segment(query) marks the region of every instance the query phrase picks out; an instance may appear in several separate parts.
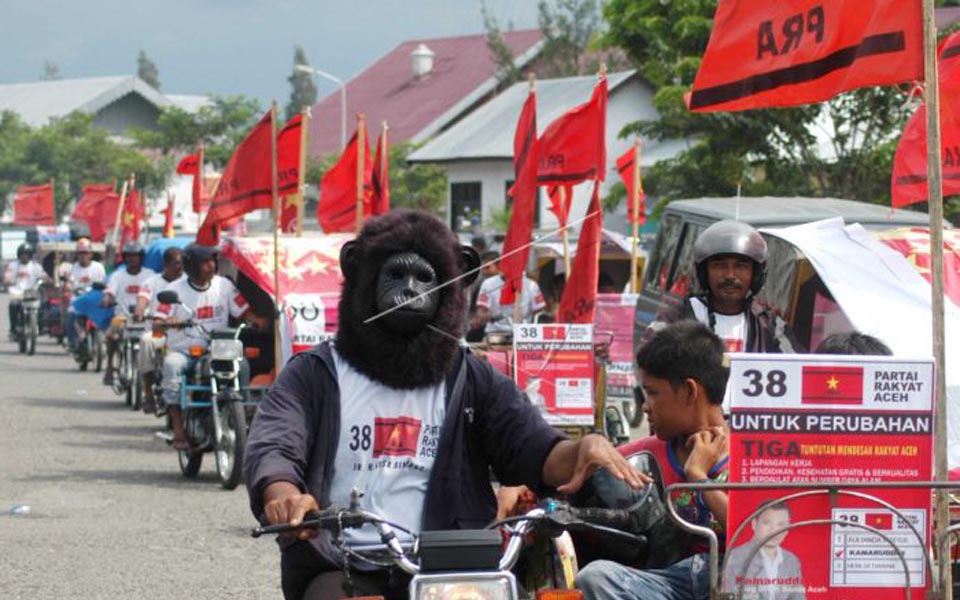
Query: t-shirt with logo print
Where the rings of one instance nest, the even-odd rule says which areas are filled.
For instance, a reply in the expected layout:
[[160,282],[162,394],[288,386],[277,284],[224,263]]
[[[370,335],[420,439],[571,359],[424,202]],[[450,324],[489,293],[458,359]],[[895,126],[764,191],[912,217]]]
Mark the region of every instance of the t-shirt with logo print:
[[79,288],[88,289],[94,283],[102,283],[106,281],[106,275],[104,267],[100,262],[94,261],[84,267],[78,262],[73,264],[69,277],[69,282],[72,289],[76,290]]
[[17,260],[7,264],[5,275],[11,280],[10,288],[11,292],[19,293],[36,287],[43,277],[44,273],[42,268],[36,261],[30,261],[24,264]]
[[[393,389],[369,378],[355,369],[333,350],[340,395],[341,423],[330,493],[331,503],[340,506],[349,506],[351,490],[356,488],[363,493],[362,509],[376,513],[416,534],[421,530],[423,505],[440,438],[440,432],[446,412],[444,382],[430,387],[409,390]],[[351,547],[382,546],[379,535],[372,526],[344,531],[345,539]],[[410,541],[409,535],[396,531],[402,542]]]
[[[501,291],[505,284],[504,275],[498,275],[485,279],[481,285],[476,305],[490,310],[490,319],[485,326],[485,333],[500,332],[511,332],[513,328],[514,304],[500,305]],[[523,322],[528,323],[533,321],[534,314],[545,309],[545,301],[539,286],[530,278],[524,277],[521,305]]]
[[166,289],[171,285],[186,277],[182,274],[171,281],[166,279],[162,272],[154,275],[141,284],[138,296],[139,298],[148,300],[148,313],[155,313],[159,304],[157,297],[160,291]]
[[106,291],[113,296],[117,305],[116,314],[130,314],[130,307],[135,306],[141,287],[146,281],[154,276],[155,272],[147,268],[141,268],[137,274],[130,274],[125,267],[115,271],[108,280]]
[[[248,303],[229,279],[215,275],[206,288],[198,289],[185,277],[171,284],[164,289],[176,292],[180,303],[175,305],[159,304],[155,316],[159,318],[173,317],[180,321],[192,320],[198,322],[207,332],[228,327],[230,317],[239,318],[248,310]],[[167,332],[167,348],[173,351],[188,353],[191,346],[207,347],[208,342],[203,334],[195,327],[181,329],[172,329]]]
[[[715,312],[713,331],[723,342],[727,352],[743,352],[746,347],[747,326],[746,313],[742,312],[735,315],[723,315]],[[690,303],[697,320],[710,327],[708,306],[698,298],[691,298]]]

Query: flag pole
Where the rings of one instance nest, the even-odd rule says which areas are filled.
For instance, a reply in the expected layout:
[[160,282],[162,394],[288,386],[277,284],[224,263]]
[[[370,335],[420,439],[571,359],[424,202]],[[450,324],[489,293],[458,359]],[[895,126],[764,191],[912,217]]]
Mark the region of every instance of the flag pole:
[[382,125],[381,138],[382,144],[381,146],[383,150],[381,158],[380,171],[381,174],[388,174],[386,178],[387,182],[381,182],[381,195],[384,187],[389,187],[389,176],[388,172],[389,158],[389,143],[388,132],[389,128],[386,120],[382,120]]
[[273,223],[273,281],[275,310],[274,311],[274,348],[275,354],[274,361],[275,375],[279,373],[282,349],[280,330],[281,325],[280,265],[279,254],[281,209],[278,188],[277,149],[277,118],[278,114],[277,103],[274,99],[271,104],[271,184]]
[[[135,175],[131,173],[131,176],[123,182],[120,199],[118,206],[114,228],[110,238],[110,244],[114,246],[119,246],[119,232],[121,224],[121,220],[128,192],[135,184]],[[115,251],[108,262],[112,262],[117,255],[116,250],[120,249],[115,247]]]
[[55,190],[54,178],[51,177],[50,181],[51,193],[53,204],[54,233],[55,245],[53,271],[53,277],[54,287],[59,287],[60,285],[58,273],[60,258],[60,244],[58,238],[58,231],[59,224]]
[[364,177],[365,167],[364,163],[367,146],[367,140],[365,126],[365,115],[361,113],[357,115],[357,182],[356,231],[358,235],[363,225],[365,185]]
[[[939,89],[937,61],[937,37],[934,16],[934,0],[923,0],[923,15],[925,100],[927,108],[927,150],[928,204],[931,254],[932,296],[931,303],[932,315],[933,353],[935,361],[936,393],[935,468],[937,481],[948,481],[947,447],[947,409],[945,364],[943,254],[943,211]],[[949,525],[948,494],[944,491],[937,491],[936,522],[938,530],[945,530]],[[944,578],[941,584],[941,591],[947,600],[952,597],[949,569],[941,569]],[[940,556],[941,561],[949,559]]]
[[[561,237],[563,248],[565,272],[565,277],[569,279],[571,267],[571,262],[568,231],[569,230],[565,229],[561,232]],[[559,196],[561,213],[565,223],[569,218],[569,207],[568,200],[566,196],[566,185],[557,186]],[[569,200],[572,204],[572,199]]]
[[303,229],[305,180],[307,159],[308,133],[310,117],[310,107],[304,106],[302,110],[300,153],[300,158],[298,172],[298,182],[296,200],[297,215],[296,218],[296,237],[301,237]]
[[641,141],[638,137],[635,141],[635,145],[633,177],[633,188],[631,196],[632,226],[631,263],[630,290],[634,294],[638,293],[638,247],[639,225],[640,183]]

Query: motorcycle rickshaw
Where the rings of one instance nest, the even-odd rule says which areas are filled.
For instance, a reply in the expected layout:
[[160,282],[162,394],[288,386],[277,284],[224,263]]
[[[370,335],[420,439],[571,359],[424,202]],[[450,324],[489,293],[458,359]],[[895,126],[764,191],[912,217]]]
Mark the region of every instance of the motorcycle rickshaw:
[[[54,338],[58,344],[63,344],[66,336],[66,317],[72,297],[66,288],[66,274],[69,269],[76,243],[68,241],[50,241],[38,243],[37,259],[47,275],[55,283],[42,286],[40,292],[39,332]],[[93,243],[94,255],[98,261],[105,254],[106,249],[103,243]]]

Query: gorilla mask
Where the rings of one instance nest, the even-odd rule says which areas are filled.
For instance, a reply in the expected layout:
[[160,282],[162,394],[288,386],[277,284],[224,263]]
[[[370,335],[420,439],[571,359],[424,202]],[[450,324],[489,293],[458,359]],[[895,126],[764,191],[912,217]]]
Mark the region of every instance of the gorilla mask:
[[454,280],[479,266],[479,255],[471,248],[461,246],[456,236],[442,221],[426,212],[398,209],[367,221],[357,238],[342,247],[340,261],[344,282],[339,307],[338,331],[335,346],[338,353],[354,368],[372,379],[397,389],[411,389],[439,384],[454,367],[459,354],[459,339],[465,331],[467,308],[466,288],[476,277],[476,273]]
[[427,260],[418,254],[411,252],[392,255],[384,263],[380,270],[376,286],[376,307],[379,313],[389,312],[382,317],[387,327],[403,335],[412,336],[419,332],[431,322],[436,314],[439,303],[438,293],[431,293],[438,285],[436,271]]

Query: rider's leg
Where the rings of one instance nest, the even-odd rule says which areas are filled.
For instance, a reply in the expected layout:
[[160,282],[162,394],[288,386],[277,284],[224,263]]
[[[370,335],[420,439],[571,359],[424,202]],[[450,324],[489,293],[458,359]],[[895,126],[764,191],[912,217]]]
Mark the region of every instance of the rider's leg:
[[143,409],[146,413],[151,413],[155,412],[156,406],[156,400],[153,394],[153,387],[155,371],[159,349],[159,344],[164,343],[163,339],[154,338],[152,331],[148,330],[141,336],[140,343],[140,351],[138,354],[138,365],[142,380],[142,389],[144,394]]
[[68,346],[71,350],[75,350],[77,346],[77,342],[79,335],[76,323],[76,314],[72,308],[67,312],[66,323],[66,334],[68,342]]
[[575,586],[582,591],[585,600],[706,600],[709,596],[709,568],[706,554],[700,554],[680,561],[662,569],[643,570],[630,567],[609,560],[598,560],[590,563],[579,572]]
[[181,445],[187,442],[182,420],[180,405],[180,396],[181,376],[188,368],[190,361],[189,357],[179,352],[169,352],[164,359],[162,370],[163,392],[163,397],[168,409],[174,436],[173,441],[174,445]]
[[16,324],[19,318],[20,302],[19,300],[11,298],[8,306],[9,318],[9,324],[10,328],[9,330],[11,338],[13,337]]
[[121,332],[117,327],[111,325],[107,331],[105,338],[106,345],[107,363],[104,375],[103,382],[106,385],[112,385],[114,374],[114,363],[115,357],[119,349]]

